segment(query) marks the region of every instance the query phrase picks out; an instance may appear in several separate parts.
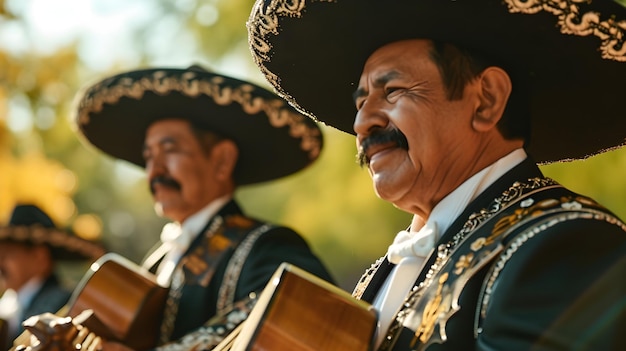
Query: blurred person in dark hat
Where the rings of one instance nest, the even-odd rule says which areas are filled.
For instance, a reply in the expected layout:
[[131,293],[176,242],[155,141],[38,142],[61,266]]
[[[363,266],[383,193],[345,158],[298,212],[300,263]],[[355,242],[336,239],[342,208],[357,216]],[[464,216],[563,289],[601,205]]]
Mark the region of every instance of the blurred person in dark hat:
[[[0,317],[8,323],[7,343],[15,339],[23,330],[21,322],[31,316],[47,312],[56,313],[67,303],[71,294],[71,289],[63,283],[55,271],[57,261],[93,261],[105,253],[102,246],[74,235],[67,231],[57,228],[49,216],[34,204],[19,204],[14,208],[8,224],[0,227],[0,279],[6,290],[0,299]],[[7,349],[8,344],[4,344],[2,349]]]
[[626,226],[620,218],[589,197],[574,193],[541,173],[537,165],[582,159],[625,145],[626,10],[622,4],[609,0],[494,1],[456,0],[347,0],[321,1],[257,0],[248,21],[249,41],[255,62],[276,91],[300,111],[321,122],[356,136],[359,162],[370,173],[377,196],[414,215],[411,223],[398,233],[383,257],[367,270],[352,295],[373,304],[380,314],[372,348],[381,350],[625,350],[626,304]]
[[[143,266],[153,271],[160,283],[170,288],[160,332],[160,344],[176,340],[204,324],[212,317],[226,313],[236,302],[255,301],[248,296],[261,290],[282,262],[289,262],[331,282],[331,275],[303,238],[292,229],[245,215],[234,197],[237,187],[278,179],[302,170],[315,161],[321,152],[323,140],[319,127],[310,119],[297,112],[276,95],[254,84],[192,66],[186,69],[158,68],[129,71],[107,78],[89,87],[78,96],[77,129],[87,142],[109,155],[145,169],[157,214],[173,220],[163,228],[160,245],[144,259]],[[250,306],[243,302],[235,319],[230,319],[228,325],[219,325],[224,336],[246,316]],[[185,343],[211,344],[205,339],[194,339],[194,335],[186,335]],[[109,342],[105,350],[121,346]]]

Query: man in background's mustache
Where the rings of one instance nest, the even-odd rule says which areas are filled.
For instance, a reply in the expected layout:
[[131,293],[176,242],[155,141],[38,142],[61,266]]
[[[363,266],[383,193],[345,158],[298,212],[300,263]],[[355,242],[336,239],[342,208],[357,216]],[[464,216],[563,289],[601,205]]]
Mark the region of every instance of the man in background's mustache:
[[157,175],[150,180],[149,185],[151,194],[155,195],[155,185],[160,184],[166,187],[169,187],[176,190],[180,190],[181,186],[179,182],[178,182],[174,179],[166,175]]

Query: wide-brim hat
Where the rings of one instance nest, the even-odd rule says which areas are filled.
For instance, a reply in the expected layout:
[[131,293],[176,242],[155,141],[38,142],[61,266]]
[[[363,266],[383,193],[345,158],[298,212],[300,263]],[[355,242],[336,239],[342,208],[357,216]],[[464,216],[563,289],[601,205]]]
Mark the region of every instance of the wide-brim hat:
[[530,88],[531,139],[528,151],[540,163],[578,159],[623,146],[626,134],[626,8],[611,0],[530,0],[338,0],[328,1],[256,0],[248,21],[249,42],[254,60],[274,89],[300,111],[319,121],[351,134],[356,111],[352,98],[365,61],[376,49],[388,43],[404,39],[423,38],[454,44],[505,63],[510,76],[526,80]]
[[4,226],[0,226],[0,246],[4,242],[11,242],[31,246],[44,245],[49,247],[53,259],[66,261],[87,260],[95,260],[104,254],[106,251],[103,246],[98,243],[81,238],[73,234],[68,230],[61,229],[55,226],[50,217],[38,207],[30,204],[22,204],[15,207],[12,213],[8,224]]
[[153,122],[167,118],[182,118],[234,141],[239,149],[239,156],[233,178],[240,185],[269,181],[301,170],[317,159],[322,149],[323,137],[317,124],[297,111],[274,93],[252,83],[204,70],[194,65],[188,69],[170,68],[156,68],[128,71],[105,79],[85,88],[77,97],[76,122],[80,133],[94,146],[112,156],[142,167],[145,165],[142,155],[145,132]]

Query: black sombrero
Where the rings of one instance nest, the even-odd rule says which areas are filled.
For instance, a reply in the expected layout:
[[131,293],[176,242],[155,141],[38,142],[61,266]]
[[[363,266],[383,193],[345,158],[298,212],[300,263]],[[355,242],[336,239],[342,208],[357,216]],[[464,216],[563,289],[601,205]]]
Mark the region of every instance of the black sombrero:
[[144,163],[142,152],[145,132],[150,124],[157,120],[165,118],[184,118],[213,131],[236,142],[239,148],[239,157],[234,176],[237,183],[241,185],[271,180],[297,172],[316,160],[322,148],[323,137],[317,124],[295,110],[275,94],[251,83],[214,73],[193,66],[189,69],[161,68],[130,71],[110,77],[88,87],[77,96],[76,122],[80,133],[93,145],[113,157],[125,160],[142,167]]
[[81,238],[72,234],[68,231],[57,228],[49,216],[38,207],[30,204],[24,204],[15,206],[8,224],[4,226],[0,226],[0,245],[4,242],[12,242],[27,245],[44,245],[49,247],[53,258],[57,260],[95,260],[105,253],[105,249],[97,243],[87,240]]
[[505,63],[509,73],[526,81],[530,86],[532,137],[529,149],[531,155],[540,163],[578,159],[623,146],[626,136],[626,8],[613,0],[396,0],[257,0],[247,24],[252,55],[262,72],[278,93],[299,110],[317,120],[351,134],[356,111],[352,99],[363,65],[370,54],[384,44],[403,39],[426,38],[450,43],[476,51]]

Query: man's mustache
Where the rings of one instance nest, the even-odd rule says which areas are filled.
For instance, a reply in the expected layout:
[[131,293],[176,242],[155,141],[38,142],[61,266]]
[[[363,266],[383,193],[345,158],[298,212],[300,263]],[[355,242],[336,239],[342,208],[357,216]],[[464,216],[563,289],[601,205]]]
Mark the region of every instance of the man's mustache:
[[156,176],[152,178],[149,185],[150,185],[150,190],[153,195],[155,193],[155,189],[156,184],[160,184],[160,185],[178,190],[182,189],[181,188],[181,185],[177,181],[170,177],[161,175],[163,176]]
[[393,142],[399,147],[408,150],[408,142],[406,136],[402,132],[397,129],[380,129],[375,131],[369,136],[363,140],[358,151],[357,157],[357,161],[361,167],[368,166],[370,161],[367,155],[368,149],[373,146],[379,144],[385,144]]

